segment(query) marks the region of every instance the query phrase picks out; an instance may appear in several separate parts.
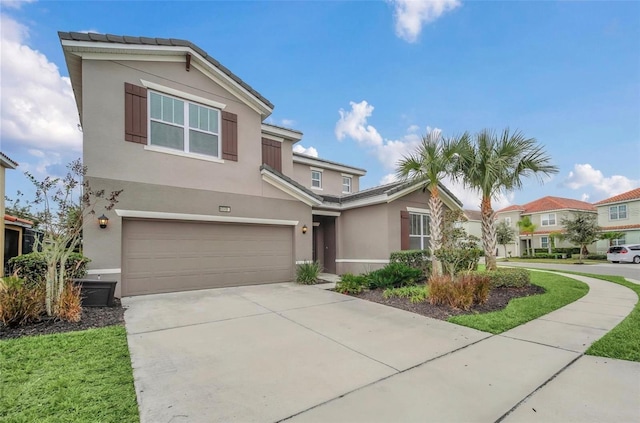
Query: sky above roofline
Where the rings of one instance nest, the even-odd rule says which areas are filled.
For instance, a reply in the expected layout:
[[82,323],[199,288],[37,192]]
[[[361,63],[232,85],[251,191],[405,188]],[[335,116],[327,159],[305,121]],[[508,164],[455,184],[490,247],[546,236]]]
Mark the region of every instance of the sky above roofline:
[[[185,39],[199,46],[275,104],[274,112],[265,123],[292,128],[305,134],[295,147],[298,152],[368,170],[360,185],[363,189],[394,180],[397,160],[414,150],[423,135],[436,129],[446,136],[489,128],[500,130],[508,126],[538,140],[547,149],[561,172],[546,180],[527,179],[522,190],[501,195],[493,201],[495,210],[514,204],[523,204],[547,195],[597,202],[640,186],[640,56],[640,2],[466,2],[455,0],[428,1],[346,2],[154,2],[102,2],[10,1],[0,2],[2,46],[1,150],[21,165],[7,172],[7,196],[14,197],[16,191],[34,192],[21,172],[28,171],[38,177],[63,175],[66,163],[82,155],[82,137],[57,30]],[[478,209],[478,195],[446,179],[441,182],[463,201],[465,208]]]

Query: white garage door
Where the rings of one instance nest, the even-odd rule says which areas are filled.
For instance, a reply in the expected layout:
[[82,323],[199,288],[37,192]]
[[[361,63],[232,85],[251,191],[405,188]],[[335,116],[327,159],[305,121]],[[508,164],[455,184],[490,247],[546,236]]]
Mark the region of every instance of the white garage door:
[[122,295],[127,296],[166,292],[293,281],[294,272],[293,245],[293,228],[289,226],[250,225],[139,220],[125,220],[123,222],[123,268]]

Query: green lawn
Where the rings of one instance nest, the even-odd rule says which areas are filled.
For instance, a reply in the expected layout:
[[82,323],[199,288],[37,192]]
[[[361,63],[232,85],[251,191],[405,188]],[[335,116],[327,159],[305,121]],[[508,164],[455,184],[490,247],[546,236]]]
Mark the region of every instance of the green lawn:
[[36,336],[0,341],[0,422],[139,422],[138,411],[124,326],[113,326],[105,328],[51,335]]
[[589,289],[587,285],[574,279],[546,272],[531,272],[531,282],[546,289],[544,294],[527,297],[518,298],[511,300],[506,308],[499,311],[481,314],[454,316],[447,321],[495,334],[501,333],[562,307],[586,295]]
[[[511,262],[524,263],[539,263],[562,264],[567,264],[565,265],[576,264],[580,262],[576,255],[569,259],[529,259],[511,258],[507,260],[505,259],[499,259],[498,262],[505,263]],[[595,260],[583,259],[582,262],[584,264],[598,264],[607,263],[607,260]]]

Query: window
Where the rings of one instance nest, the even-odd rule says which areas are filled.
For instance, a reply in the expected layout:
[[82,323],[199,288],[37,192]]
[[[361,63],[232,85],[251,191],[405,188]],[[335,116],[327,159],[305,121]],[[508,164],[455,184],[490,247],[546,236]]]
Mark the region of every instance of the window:
[[551,213],[549,214],[545,214],[541,216],[541,222],[542,226],[551,226],[556,225],[556,217],[555,213]]
[[612,240],[611,243],[612,246],[618,246],[626,244],[626,238],[624,235],[623,237],[616,239]]
[[345,193],[351,193],[352,187],[352,177],[343,176],[342,179],[342,192]]
[[540,238],[541,244],[541,248],[548,248],[549,246],[549,238],[545,236],[544,236]]
[[511,226],[511,217],[505,217],[504,220],[505,223],[509,226]]
[[428,249],[430,236],[429,229],[429,216],[425,214],[409,213],[409,249]]
[[609,211],[610,220],[614,220],[625,219],[627,218],[627,206],[625,205],[619,205],[615,206],[610,206]]
[[220,114],[219,110],[151,91],[149,104],[150,128],[150,145],[178,150],[190,153],[216,157],[220,157]]
[[320,171],[312,170],[311,173],[311,187],[321,189],[322,187],[322,172]]

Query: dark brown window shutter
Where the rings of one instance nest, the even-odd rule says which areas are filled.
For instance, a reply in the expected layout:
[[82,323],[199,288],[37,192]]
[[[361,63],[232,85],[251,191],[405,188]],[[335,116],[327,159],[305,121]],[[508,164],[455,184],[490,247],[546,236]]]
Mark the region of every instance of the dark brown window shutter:
[[147,89],[129,83],[125,83],[125,140],[131,142],[143,144],[147,144]]
[[281,146],[280,142],[262,138],[262,158],[263,164],[267,164],[276,170],[282,173],[282,165]]
[[409,237],[410,231],[410,215],[408,211],[401,210],[401,215],[401,250],[410,250],[410,241]]
[[222,159],[233,161],[238,161],[238,142],[237,119],[237,115],[229,112],[222,111]]

